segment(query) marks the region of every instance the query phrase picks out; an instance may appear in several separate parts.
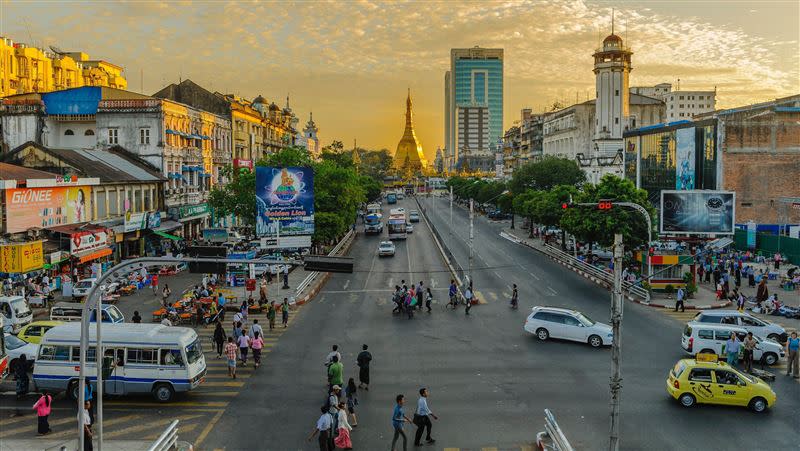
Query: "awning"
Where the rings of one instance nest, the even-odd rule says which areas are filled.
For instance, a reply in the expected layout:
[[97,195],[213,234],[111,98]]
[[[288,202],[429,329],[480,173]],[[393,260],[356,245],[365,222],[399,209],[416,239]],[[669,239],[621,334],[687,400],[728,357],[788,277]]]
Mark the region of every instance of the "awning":
[[195,139],[203,139],[201,135],[193,134],[192,135],[191,133],[190,138]]
[[211,138],[209,136],[205,135],[201,135],[202,139],[206,140],[210,140]]
[[171,134],[175,135],[179,133],[179,132],[176,131],[171,129],[167,129],[165,130],[166,134]]
[[183,240],[183,238],[173,235],[163,232],[158,231],[154,231],[153,233],[164,238],[172,240],[177,241]]
[[167,220],[162,221],[160,226],[156,228],[152,228],[151,231],[156,232],[168,232],[176,229],[182,227],[182,224],[176,221]]
[[169,179],[179,179],[181,178],[181,174],[180,173],[176,173],[172,172],[174,173],[169,173],[168,176]]
[[73,255],[74,258],[78,259],[79,263],[84,263],[104,257],[112,254],[112,251],[109,247],[104,248],[82,252],[74,254]]

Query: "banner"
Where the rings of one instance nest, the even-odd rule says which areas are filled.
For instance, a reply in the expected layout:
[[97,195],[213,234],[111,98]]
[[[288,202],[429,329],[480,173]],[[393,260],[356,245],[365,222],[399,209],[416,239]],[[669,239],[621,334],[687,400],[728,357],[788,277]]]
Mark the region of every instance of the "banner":
[[25,273],[43,268],[44,262],[42,240],[32,242],[0,246],[0,272],[5,273]]
[[25,188],[5,190],[7,227],[7,233],[13,233],[22,232],[34,227],[42,228],[92,221],[91,187],[83,186],[81,187]]
[[131,232],[143,229],[147,227],[147,212],[133,213],[129,211],[125,213],[124,224],[123,232]]
[[661,194],[660,215],[661,233],[678,234],[733,234],[735,217],[735,192],[702,190],[684,191],[669,191],[663,190]]
[[108,234],[106,231],[85,231],[76,233],[70,235],[70,253],[74,254],[83,252],[102,248],[107,246]]
[[691,190],[695,189],[695,182],[696,178],[695,173],[695,127],[677,129],[676,134],[676,190]]
[[289,167],[281,168],[256,166],[256,204],[257,209],[256,232],[259,236],[310,235],[314,234],[314,208],[313,169],[305,167]]
[[157,229],[161,224],[161,213],[157,211],[156,212],[152,212],[148,215],[147,226],[148,229]]

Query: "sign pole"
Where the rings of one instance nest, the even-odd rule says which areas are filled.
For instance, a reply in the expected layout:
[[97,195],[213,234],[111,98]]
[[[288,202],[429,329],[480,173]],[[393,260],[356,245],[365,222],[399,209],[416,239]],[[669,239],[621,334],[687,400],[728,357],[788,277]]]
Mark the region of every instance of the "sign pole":
[[622,234],[616,233],[614,241],[613,253],[614,271],[614,285],[611,309],[612,333],[612,374],[610,383],[611,393],[611,421],[609,451],[619,451],[619,424],[621,380],[621,342],[622,298],[622,279],[623,241]]

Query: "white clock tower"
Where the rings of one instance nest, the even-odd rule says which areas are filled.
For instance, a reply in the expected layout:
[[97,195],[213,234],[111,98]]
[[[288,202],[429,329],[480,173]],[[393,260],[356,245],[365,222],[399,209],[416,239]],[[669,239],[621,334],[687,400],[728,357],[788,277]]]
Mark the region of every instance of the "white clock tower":
[[631,69],[631,59],[632,51],[624,45],[623,39],[614,33],[613,17],[612,19],[612,33],[603,40],[602,47],[593,54],[594,60],[594,67],[593,71],[596,76],[596,101],[594,145],[596,156],[615,154],[623,149],[623,133],[629,117],[629,76]]

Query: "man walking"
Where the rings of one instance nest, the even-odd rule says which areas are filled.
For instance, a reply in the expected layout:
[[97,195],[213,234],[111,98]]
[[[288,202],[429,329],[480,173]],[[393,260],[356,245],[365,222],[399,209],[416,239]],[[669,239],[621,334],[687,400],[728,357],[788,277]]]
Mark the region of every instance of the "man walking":
[[289,271],[289,266],[285,264],[284,266],[283,264],[283,289],[288,289],[289,287],[288,279]]
[[372,359],[371,353],[368,351],[368,347],[367,343],[362,345],[362,350],[357,357],[357,364],[360,368],[359,373],[359,388],[363,388],[368,391],[369,390],[370,376],[370,363]]
[[407,451],[407,438],[403,429],[405,422],[411,422],[411,420],[405,415],[403,407],[404,403],[404,395],[400,394],[396,396],[396,404],[393,411],[392,422],[394,433],[391,446],[391,451],[395,451],[395,445],[399,437],[402,437],[403,445],[403,451]]
[[727,355],[727,362],[731,367],[735,367],[738,360],[738,356],[741,345],[741,343],[738,339],[735,332],[731,332],[729,339],[725,342],[725,351]]
[[311,441],[315,435],[319,435],[318,438],[319,447],[320,451],[334,451],[329,446],[330,439],[332,438],[332,424],[333,426],[332,418],[325,406],[321,406],[321,414],[314,429],[306,441]]
[[225,354],[227,358],[228,368],[228,374],[234,379],[236,379],[236,369],[237,347],[236,343],[234,343],[233,337],[229,336],[228,338],[228,342],[225,346]]
[[332,358],[332,362],[328,369],[328,377],[330,388],[337,386],[341,387],[343,384],[343,364],[339,360],[338,356],[334,355]]
[[423,281],[420,281],[416,292],[417,299],[417,303],[419,310],[422,310],[423,308],[424,292]]
[[428,392],[427,388],[421,388],[419,391],[420,395],[414,417],[414,422],[417,426],[415,437],[414,446],[421,446],[420,442],[423,432],[423,430],[427,428],[426,439],[426,444],[432,444],[436,441],[431,436],[432,423],[430,417],[437,419],[439,418],[429,410],[427,403]]
[[449,302],[455,309],[456,304],[456,300],[457,288],[454,280],[451,279],[451,282],[449,288]]
[[473,295],[471,284],[466,289],[464,294],[466,305],[465,314],[468,315],[472,305]]
[[255,339],[255,335],[256,331],[262,338],[264,336],[262,327],[258,324],[258,319],[254,319],[253,324],[248,332],[248,334],[251,339]]
[[685,293],[683,287],[679,287],[677,293],[676,297],[675,310],[673,311],[677,312],[680,306],[681,312],[685,311],[684,303],[684,299]]
[[756,341],[753,336],[753,332],[748,332],[747,336],[743,339],[744,357],[744,365],[746,373],[750,373],[752,369],[753,357],[754,350],[756,346]]
[[787,377],[791,374],[795,379],[800,378],[800,339],[797,332],[792,332],[786,344],[788,357],[787,362]]

